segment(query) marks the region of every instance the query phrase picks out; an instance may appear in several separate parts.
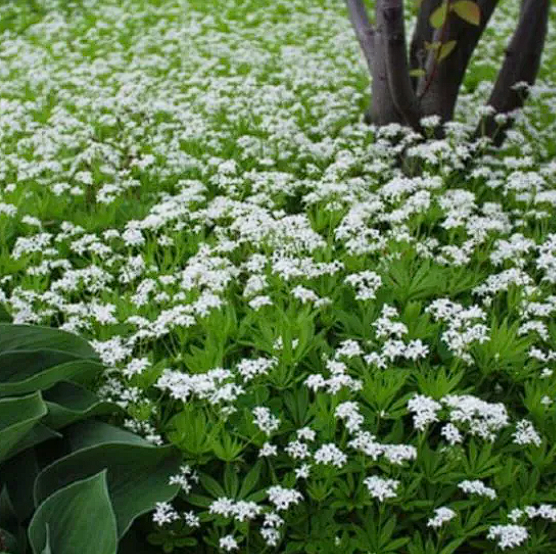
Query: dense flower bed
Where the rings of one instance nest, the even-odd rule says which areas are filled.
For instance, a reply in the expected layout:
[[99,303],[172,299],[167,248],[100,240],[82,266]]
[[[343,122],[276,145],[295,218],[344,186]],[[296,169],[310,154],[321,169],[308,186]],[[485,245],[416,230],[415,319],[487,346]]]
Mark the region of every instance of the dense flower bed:
[[[108,368],[98,393],[120,404],[129,416],[121,423],[156,444],[173,443],[184,453],[183,471],[172,479],[183,489],[173,504],[162,504],[143,524],[145,538],[166,551],[313,552],[441,554],[486,552],[515,548],[514,552],[551,552],[556,539],[556,323],[556,123],[556,84],[546,70],[502,151],[493,153],[482,142],[469,140],[519,8],[515,0],[503,3],[472,65],[456,123],[449,125],[446,140],[424,142],[397,125],[377,130],[361,122],[366,100],[365,69],[341,2],[333,0],[241,1],[237,0],[40,0],[0,5],[0,300],[18,323],[50,324],[88,337]],[[398,154],[404,149],[410,166],[422,168],[414,177],[401,172]],[[545,56],[546,69],[556,60],[556,36],[551,33]]]

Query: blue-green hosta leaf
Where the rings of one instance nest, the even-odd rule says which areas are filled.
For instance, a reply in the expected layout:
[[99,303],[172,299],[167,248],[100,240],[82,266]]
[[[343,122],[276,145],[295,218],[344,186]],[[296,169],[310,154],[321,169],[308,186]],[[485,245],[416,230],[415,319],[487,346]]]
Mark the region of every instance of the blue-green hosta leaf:
[[68,442],[72,451],[75,451],[105,443],[118,443],[133,444],[143,446],[150,446],[151,444],[144,438],[131,432],[100,421],[82,421],[74,424],[70,427],[64,430],[64,437]]
[[23,397],[15,398],[11,398],[0,400],[0,461],[4,460],[17,450],[19,444],[47,412],[47,408],[41,396],[40,392]]
[[57,490],[78,479],[82,479],[106,469],[108,489],[116,517],[118,533],[120,537],[125,533],[135,518],[142,514],[154,509],[156,503],[171,500],[177,493],[180,487],[169,484],[169,477],[178,473],[181,461],[181,453],[173,447],[159,447],[120,443],[106,443],[76,451],[45,468],[39,475],[35,483],[35,504],[38,505]]
[[42,350],[11,351],[0,354],[0,396],[23,394],[40,390],[46,390],[60,381],[85,381],[102,372],[103,368],[102,364],[92,359],[79,359],[74,355],[68,352],[46,349]]
[[56,385],[44,393],[44,398],[48,408],[48,413],[43,422],[53,429],[59,429],[80,420],[94,416],[107,414],[122,410],[117,405],[110,402],[100,401],[96,395],[89,391],[73,383],[61,382]]
[[49,349],[67,352],[81,358],[87,358],[98,359],[96,352],[86,340],[76,335],[57,329],[41,326],[23,325],[19,325],[0,323],[0,353],[17,350],[28,350],[31,348],[38,350],[45,349]]
[[24,451],[25,450],[52,439],[62,438],[61,434],[49,428],[40,421],[16,444],[10,454],[10,458]]
[[106,470],[102,470],[85,479],[74,482],[56,491],[40,504],[31,521],[28,531],[29,540],[34,554],[48,553],[49,549],[55,554],[115,554],[118,542],[116,520],[108,491]]

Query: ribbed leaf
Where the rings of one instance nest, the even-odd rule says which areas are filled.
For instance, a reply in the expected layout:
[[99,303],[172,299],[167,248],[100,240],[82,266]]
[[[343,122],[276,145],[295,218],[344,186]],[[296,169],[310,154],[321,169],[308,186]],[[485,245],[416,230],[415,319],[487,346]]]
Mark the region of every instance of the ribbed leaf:
[[86,479],[75,482],[59,490],[49,497],[39,506],[30,523],[28,533],[30,543],[34,554],[44,554],[50,548],[54,554],[115,554],[117,547],[117,535],[116,520],[108,492],[106,471],[101,471]]
[[31,516],[34,509],[33,488],[34,481],[39,472],[39,467],[35,451],[31,448],[19,455],[12,458],[7,462],[2,465],[2,476],[13,511],[16,516],[18,521],[22,522]]
[[159,447],[117,443],[108,443],[79,450],[57,461],[43,470],[39,475],[35,484],[35,504],[37,505],[57,490],[76,480],[93,475],[106,468],[108,488],[117,521],[118,536],[122,536],[136,517],[153,509],[156,503],[170,500],[177,494],[179,487],[175,485],[169,485],[169,477],[178,473],[182,455],[172,447]]
[[109,402],[100,401],[96,395],[89,391],[75,384],[62,381],[44,393],[44,398],[48,408],[48,413],[43,422],[53,429],[59,429],[66,426],[83,419],[98,415],[102,415],[111,413],[121,410],[117,405]]
[[105,443],[118,443],[133,444],[145,446],[150,446],[151,444],[140,436],[120,428],[98,421],[84,421],[75,424],[64,430],[64,437],[68,442],[72,451],[75,451]]
[[40,392],[23,397],[6,399],[0,400],[0,461],[4,460],[16,451],[19,444],[38,422],[47,412],[47,408],[41,396]]
[[76,357],[98,359],[98,357],[94,350],[88,342],[79,336],[57,329],[42,326],[20,325],[16,325],[0,323],[0,353],[17,350],[29,350],[30,344],[35,349],[39,350],[44,349],[49,349],[67,352],[76,356]]
[[68,352],[53,350],[28,350],[24,351],[11,351],[0,354],[0,396],[17,395],[40,390],[45,390],[62,380],[68,381],[73,380],[84,381],[101,372],[103,368],[102,364],[92,359],[83,360]]

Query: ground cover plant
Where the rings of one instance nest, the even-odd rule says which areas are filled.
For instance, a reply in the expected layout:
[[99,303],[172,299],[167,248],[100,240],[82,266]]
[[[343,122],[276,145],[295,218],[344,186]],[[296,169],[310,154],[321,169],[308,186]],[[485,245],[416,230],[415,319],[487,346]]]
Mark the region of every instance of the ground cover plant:
[[[455,117],[442,140],[433,139],[434,120],[423,121],[429,142],[396,124],[378,129],[362,121],[368,98],[366,69],[342,1],[190,0],[37,0],[0,4],[0,306],[15,323],[54,326],[87,338],[106,367],[94,394],[121,407],[120,425],[156,445],[174,444],[182,454],[181,469],[170,480],[181,492],[134,524],[137,552],[246,552],[465,554],[507,551],[532,554],[553,551],[556,538],[555,366],[556,362],[555,82],[550,72],[556,59],[556,37],[549,31],[541,76],[499,151],[473,135],[520,6],[513,0],[501,3],[470,65]],[[401,151],[412,176],[398,163]]]

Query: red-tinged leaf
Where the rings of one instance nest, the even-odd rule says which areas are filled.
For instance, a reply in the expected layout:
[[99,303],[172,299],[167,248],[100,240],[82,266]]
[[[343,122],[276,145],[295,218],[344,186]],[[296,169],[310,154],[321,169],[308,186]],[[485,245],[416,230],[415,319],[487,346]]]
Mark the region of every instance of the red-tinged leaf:
[[445,23],[448,11],[448,5],[445,0],[431,15],[429,21],[433,28],[438,29],[442,27]]
[[441,61],[446,58],[451,54],[455,47],[458,41],[452,40],[443,44],[440,49],[438,56],[438,61]]
[[461,18],[472,25],[479,26],[481,22],[481,12],[479,6],[474,2],[470,0],[459,0],[451,5],[451,11],[453,11]]

